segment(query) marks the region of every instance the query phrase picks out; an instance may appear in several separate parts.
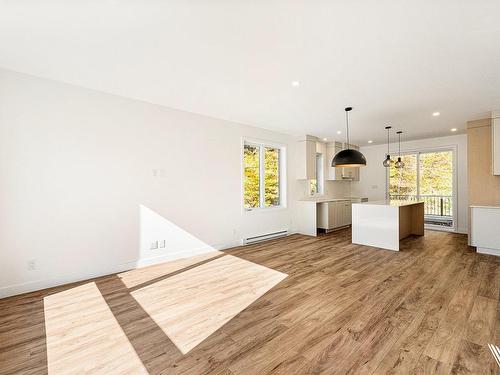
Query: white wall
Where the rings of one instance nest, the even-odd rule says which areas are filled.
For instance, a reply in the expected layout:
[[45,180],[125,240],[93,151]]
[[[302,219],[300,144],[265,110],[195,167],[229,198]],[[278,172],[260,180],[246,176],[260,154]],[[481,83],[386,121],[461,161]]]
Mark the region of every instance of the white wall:
[[[457,174],[457,194],[458,206],[457,231],[463,233],[467,233],[468,229],[468,206],[467,173],[467,134],[403,142],[401,143],[401,152],[412,151],[450,146],[455,146],[457,150],[456,160]],[[387,144],[362,147],[361,151],[365,156],[367,160],[367,166],[361,169],[360,178],[360,182],[353,182],[351,186],[353,196],[365,196],[372,200],[381,200],[385,199],[386,191],[386,169],[382,164],[387,152]],[[397,144],[391,144],[391,153],[397,150]]]
[[[8,71],[0,70],[0,297],[12,294],[127,269],[136,265],[183,257],[239,244],[242,237],[293,227],[294,202],[299,190],[292,167],[288,162],[288,208],[262,213],[241,213],[241,152],[242,136],[283,143],[287,146],[287,160],[294,160],[294,142],[292,137],[249,126],[240,125]],[[167,240],[165,249],[149,250],[150,242],[162,238]],[[28,270],[29,260],[35,260],[36,270]]]

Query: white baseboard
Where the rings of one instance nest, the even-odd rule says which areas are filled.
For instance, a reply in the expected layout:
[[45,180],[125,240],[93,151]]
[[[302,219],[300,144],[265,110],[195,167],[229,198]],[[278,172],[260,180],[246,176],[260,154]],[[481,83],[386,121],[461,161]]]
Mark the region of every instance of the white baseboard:
[[78,275],[68,275],[45,279],[38,280],[1,287],[0,290],[0,299],[21,294],[45,289],[67,284],[86,280],[111,274],[122,272],[134,268],[135,262],[123,264],[97,271],[82,273]]
[[490,255],[499,256],[500,256],[500,249],[494,249],[478,247],[476,249],[477,253]]
[[[166,254],[137,260],[93,271],[81,273],[77,275],[62,275],[46,279],[43,279],[0,287],[0,299],[29,292],[37,291],[62,285],[86,280],[139,268],[174,260],[170,254]],[[239,241],[225,244],[218,244],[197,249],[197,254],[217,250],[222,250],[242,245]],[[176,259],[182,259],[180,257]]]

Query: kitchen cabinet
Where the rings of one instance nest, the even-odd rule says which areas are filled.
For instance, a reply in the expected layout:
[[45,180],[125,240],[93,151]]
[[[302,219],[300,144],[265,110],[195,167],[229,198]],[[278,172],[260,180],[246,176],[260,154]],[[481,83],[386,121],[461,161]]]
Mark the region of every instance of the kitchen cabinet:
[[308,135],[303,139],[297,140],[297,160],[296,164],[297,168],[296,173],[296,178],[299,180],[307,180],[316,178],[316,142],[317,138]]
[[342,208],[342,216],[340,221],[341,225],[342,226],[346,226],[351,225],[352,219],[352,208],[351,203],[350,201],[346,201],[344,202],[340,202],[343,203]]
[[338,142],[331,142],[326,145],[327,165],[327,169],[326,180],[342,180],[342,168],[336,168],[331,166],[332,161],[335,155],[342,150],[342,143]]
[[317,213],[317,227],[323,229],[327,231],[348,226],[351,224],[351,220],[352,216],[351,211],[351,204],[350,200],[343,200],[341,201],[332,201],[320,203],[318,204]]
[[492,161],[493,175],[500,175],[500,111],[495,111],[497,112],[493,112],[492,125]]
[[500,220],[500,206],[482,206],[474,205],[470,207],[471,228],[470,235],[470,241],[472,246],[475,246],[478,253],[500,256],[500,233],[498,229],[498,223]]
[[[347,145],[340,142],[330,142],[325,145],[323,142],[319,142],[317,137],[307,135],[297,141],[296,179],[301,180],[307,180],[316,179],[317,173],[316,153],[320,153],[325,156],[323,160],[324,166],[323,170],[324,174],[324,180],[337,181],[345,180],[352,181],[359,181],[359,167],[341,168],[337,168],[330,166],[335,155],[347,147]],[[349,148],[359,150],[358,145],[350,144]]]

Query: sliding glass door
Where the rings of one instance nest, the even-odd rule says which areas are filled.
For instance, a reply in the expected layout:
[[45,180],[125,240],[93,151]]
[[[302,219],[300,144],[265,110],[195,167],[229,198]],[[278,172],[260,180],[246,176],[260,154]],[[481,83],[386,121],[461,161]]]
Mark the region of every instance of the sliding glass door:
[[[445,149],[433,151],[422,151],[407,153],[401,156],[405,166],[399,169],[392,165],[388,174],[388,195],[390,199],[422,200],[425,204],[425,222],[428,227],[447,229],[455,229],[455,207],[454,180],[454,149]],[[391,155],[392,160],[397,160],[397,155]]]

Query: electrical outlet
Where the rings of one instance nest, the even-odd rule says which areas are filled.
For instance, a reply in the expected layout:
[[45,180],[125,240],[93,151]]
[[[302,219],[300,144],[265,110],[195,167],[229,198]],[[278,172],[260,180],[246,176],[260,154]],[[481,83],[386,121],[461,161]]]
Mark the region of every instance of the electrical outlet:
[[28,260],[27,264],[27,268],[29,271],[33,271],[37,269],[36,259],[32,259]]
[[153,177],[164,178],[168,177],[167,176],[167,173],[165,169],[152,169],[152,173]]
[[159,243],[159,248],[165,248],[166,246],[166,240],[160,240]]
[[153,250],[158,249],[158,241],[155,241],[151,243],[150,250]]

